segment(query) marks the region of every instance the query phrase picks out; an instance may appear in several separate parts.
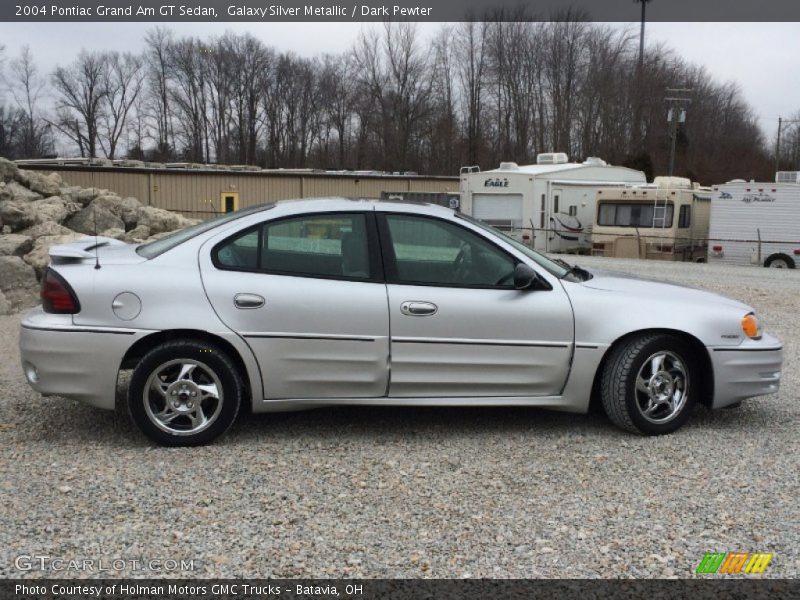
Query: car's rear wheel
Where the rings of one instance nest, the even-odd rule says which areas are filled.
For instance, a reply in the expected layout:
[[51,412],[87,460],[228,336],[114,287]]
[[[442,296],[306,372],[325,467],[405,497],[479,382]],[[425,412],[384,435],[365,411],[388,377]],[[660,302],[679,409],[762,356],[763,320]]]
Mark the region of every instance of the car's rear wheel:
[[681,427],[689,418],[696,399],[696,391],[700,389],[699,378],[692,349],[682,340],[671,335],[653,334],[633,338],[624,341],[614,349],[605,365],[601,378],[601,399],[606,413],[613,423],[625,430],[646,435],[657,435],[669,433]]
[[135,368],[129,385],[128,406],[132,419],[147,436],[160,444],[172,446],[192,446],[208,443],[220,436],[232,425],[240,408],[243,387],[240,375],[229,357],[215,345],[193,340],[178,340],[159,345],[146,354]]

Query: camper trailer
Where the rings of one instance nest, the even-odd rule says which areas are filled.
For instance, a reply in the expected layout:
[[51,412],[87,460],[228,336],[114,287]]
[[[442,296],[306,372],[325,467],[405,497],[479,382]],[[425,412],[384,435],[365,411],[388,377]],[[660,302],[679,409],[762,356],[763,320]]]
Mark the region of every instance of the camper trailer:
[[777,172],[775,183],[751,182],[736,180],[714,187],[711,202],[711,220],[708,262],[746,265],[751,264],[774,268],[794,268],[800,265],[800,172]]
[[706,260],[709,226],[711,189],[680,177],[656,177],[652,184],[603,189],[597,192],[597,206],[592,233],[592,254],[599,256],[702,262]]
[[537,250],[548,252],[569,252],[589,248],[591,227],[594,217],[597,191],[608,187],[617,187],[629,184],[646,184],[644,172],[622,167],[613,166],[598,158],[590,158],[580,163],[570,163],[565,153],[538,154],[536,164],[523,166],[510,162],[501,163],[499,168],[483,172],[476,167],[464,167],[460,172],[461,211],[503,230]]

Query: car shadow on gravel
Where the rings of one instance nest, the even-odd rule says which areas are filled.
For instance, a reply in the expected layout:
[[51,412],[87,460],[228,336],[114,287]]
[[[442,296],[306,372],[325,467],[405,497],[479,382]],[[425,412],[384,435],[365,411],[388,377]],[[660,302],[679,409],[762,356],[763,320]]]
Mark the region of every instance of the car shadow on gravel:
[[[244,445],[302,438],[322,441],[343,440],[382,443],[412,438],[441,441],[449,439],[523,435],[543,439],[583,436],[598,438],[618,438],[632,435],[616,428],[600,411],[594,410],[588,414],[565,413],[532,407],[379,407],[341,406],[288,412],[252,414],[249,410],[243,411],[229,432],[215,443],[227,445]],[[79,402],[58,397],[40,398],[20,406],[25,415],[7,432],[31,442],[45,442],[57,444],[85,444],[122,447],[143,447],[154,446],[132,423],[127,411],[125,387],[118,389],[116,410],[112,411],[97,409]],[[763,434],[785,426],[785,416],[774,403],[754,400],[737,409],[712,411],[698,406],[689,422],[676,434],[692,436],[742,433]]]

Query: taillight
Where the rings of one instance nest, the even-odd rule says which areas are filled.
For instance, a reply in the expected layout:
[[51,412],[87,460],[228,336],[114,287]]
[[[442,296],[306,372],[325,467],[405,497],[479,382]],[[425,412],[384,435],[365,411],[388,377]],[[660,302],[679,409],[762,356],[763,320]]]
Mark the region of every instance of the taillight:
[[800,256],[800,249],[794,249],[793,252],[794,255]]
[[52,269],[47,268],[42,279],[40,294],[44,311],[48,313],[65,314],[74,314],[80,312],[80,305],[74,292],[64,278]]
[[722,252],[723,248],[723,246],[719,245],[715,245],[711,247],[714,252]]

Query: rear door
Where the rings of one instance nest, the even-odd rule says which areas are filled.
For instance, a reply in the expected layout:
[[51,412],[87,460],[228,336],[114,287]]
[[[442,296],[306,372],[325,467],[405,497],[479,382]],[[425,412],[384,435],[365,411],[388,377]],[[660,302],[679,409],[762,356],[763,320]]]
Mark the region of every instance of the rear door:
[[252,349],[259,363],[266,399],[303,398],[381,397],[385,395],[388,384],[389,329],[386,291],[379,259],[373,211],[365,212],[310,214],[270,221],[235,234],[201,251],[201,267],[205,289],[214,308],[224,322],[245,339]]
[[393,397],[494,397],[559,395],[566,381],[571,356],[574,330],[571,306],[561,285],[548,290],[518,291],[511,286],[516,259],[478,233],[453,222],[424,215],[378,212],[387,281],[391,335],[391,378],[389,395]]

